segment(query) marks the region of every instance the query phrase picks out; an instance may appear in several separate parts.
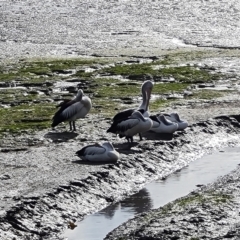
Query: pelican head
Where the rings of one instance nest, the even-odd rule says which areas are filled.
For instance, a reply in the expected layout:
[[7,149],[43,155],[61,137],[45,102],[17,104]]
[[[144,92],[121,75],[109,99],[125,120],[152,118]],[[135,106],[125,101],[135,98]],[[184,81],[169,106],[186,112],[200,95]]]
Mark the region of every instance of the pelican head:
[[114,148],[112,144],[113,143],[107,142],[103,142],[105,143],[101,144],[109,149],[114,150]]
[[83,91],[84,90],[80,89],[78,91],[75,99],[78,101],[82,101],[81,100],[83,96]]
[[149,80],[145,81],[142,85],[142,95],[143,99],[141,105],[139,107],[140,110],[141,108],[145,110],[146,111],[148,111],[149,103],[151,97],[151,93],[153,88],[153,84],[154,85],[152,81]]
[[146,92],[147,94],[147,98],[150,99],[150,97],[153,87],[153,82],[149,80],[148,80],[144,82],[142,86],[142,91]]

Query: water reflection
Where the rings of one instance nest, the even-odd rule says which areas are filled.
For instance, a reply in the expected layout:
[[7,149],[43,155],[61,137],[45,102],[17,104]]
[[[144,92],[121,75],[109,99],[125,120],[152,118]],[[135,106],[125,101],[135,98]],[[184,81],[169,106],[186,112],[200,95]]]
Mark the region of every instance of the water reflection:
[[150,210],[153,206],[153,202],[151,196],[149,192],[146,188],[141,189],[138,193],[133,195],[130,197],[126,199],[121,202],[122,203],[122,207],[131,207],[134,209],[134,213],[139,214],[137,213],[142,213],[142,212]]
[[129,212],[129,211],[135,214],[141,213],[147,211],[151,209],[153,205],[153,202],[149,192],[146,188],[144,188],[137,193],[129,197],[118,203],[111,205],[108,207],[102,210],[97,213],[98,215],[102,215],[106,217],[108,220],[112,219],[117,210],[118,211],[125,211]]

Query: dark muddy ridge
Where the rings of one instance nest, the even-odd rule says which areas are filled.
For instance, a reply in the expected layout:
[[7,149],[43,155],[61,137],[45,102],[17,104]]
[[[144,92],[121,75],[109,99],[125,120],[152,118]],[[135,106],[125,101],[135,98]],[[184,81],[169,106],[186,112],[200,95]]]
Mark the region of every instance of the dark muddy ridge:
[[[159,177],[163,178],[183,167],[197,158],[216,149],[226,146],[236,146],[240,144],[238,115],[224,116],[193,124],[183,132],[176,132],[169,141],[157,139],[150,140],[151,134],[145,141],[137,143],[130,151],[124,149],[125,143],[114,137],[110,138],[121,155],[121,159],[115,164],[99,165],[84,165],[71,153],[80,148],[84,138],[91,138],[83,134],[73,141],[50,144],[40,147],[31,147],[27,151],[9,152],[5,161],[14,168],[14,164],[17,155],[18,161],[18,168],[16,164],[15,175],[6,174],[2,181],[6,186],[10,183],[11,192],[5,187],[6,192],[2,195],[7,197],[8,202],[1,201],[1,208],[0,235],[3,240],[10,237],[18,239],[59,239],[62,232],[75,221],[81,219],[87,214],[94,212],[137,191],[148,182]],[[32,193],[28,178],[17,184],[14,194],[14,185],[18,179],[18,170],[21,177],[26,174],[36,182],[33,186],[37,183],[39,174],[44,181],[43,189],[39,188],[37,192]],[[35,169],[37,173],[22,167],[22,161],[31,168]],[[104,139],[103,133],[96,133],[96,138]],[[93,125],[97,126],[99,121],[93,120]],[[44,156],[45,160],[41,163],[38,161]],[[2,160],[7,156],[1,153]],[[51,178],[48,171],[52,171]],[[12,198],[9,193],[13,194]],[[29,157],[34,155],[34,158]]]

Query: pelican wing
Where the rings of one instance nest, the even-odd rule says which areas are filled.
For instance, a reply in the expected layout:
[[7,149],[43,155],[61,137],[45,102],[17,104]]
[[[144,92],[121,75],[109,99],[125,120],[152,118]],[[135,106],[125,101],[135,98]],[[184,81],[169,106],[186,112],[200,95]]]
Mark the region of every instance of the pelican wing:
[[74,100],[64,100],[64,101],[60,103],[57,107],[61,107],[60,108],[55,114],[52,119],[52,127],[54,127],[58,125],[58,124],[67,120],[68,120],[65,115],[62,114],[67,108],[75,104],[77,102]]
[[73,100],[65,100],[58,105],[55,107],[60,107],[60,108],[55,114],[52,119],[53,120],[55,120],[60,117],[61,113],[67,108],[76,102]]
[[125,119],[129,117],[133,113],[135,109],[127,109],[125,110],[120,112],[115,115],[113,119],[113,122],[120,121],[123,119]]
[[139,124],[139,119],[138,119],[129,118],[117,124],[117,132],[124,132],[132,128],[138,124]]
[[107,150],[101,146],[97,145],[91,145],[84,147],[80,150],[75,153],[79,156],[94,155],[102,154]]
[[68,99],[64,99],[63,101],[56,106],[56,108],[60,108],[59,107],[66,109],[65,108],[69,106],[69,103],[73,100]]
[[[125,110],[120,112],[115,115],[113,119],[113,122],[118,122],[127,118],[131,116],[134,111],[136,111],[136,109],[127,109]],[[140,108],[138,109],[137,110],[143,114],[144,114],[145,110]]]
[[139,121],[140,120],[131,118],[127,118],[125,119],[121,119],[123,120],[113,122],[109,129],[106,131],[109,132],[118,134],[120,132],[124,132],[128,130],[129,129],[130,129],[139,123]]
[[64,119],[66,120],[71,118],[79,112],[81,111],[84,106],[81,102],[76,102],[74,103],[65,109],[63,110],[61,114]]

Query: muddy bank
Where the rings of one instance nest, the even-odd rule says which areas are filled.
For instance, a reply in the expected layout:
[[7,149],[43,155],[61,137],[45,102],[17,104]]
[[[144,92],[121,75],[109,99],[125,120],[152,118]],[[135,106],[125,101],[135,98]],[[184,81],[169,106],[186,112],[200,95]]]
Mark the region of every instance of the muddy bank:
[[[1,171],[1,187],[2,191],[1,200],[0,233],[1,239],[50,239],[61,239],[61,234],[70,223],[82,218],[86,214],[94,212],[115,201],[139,189],[146,183],[158,177],[164,177],[186,165],[197,158],[217,148],[240,145],[239,132],[239,116],[221,117],[193,124],[183,132],[174,133],[171,139],[168,135],[168,140],[161,140],[158,135],[146,134],[144,141],[137,144],[128,151],[124,142],[112,136],[110,138],[121,155],[120,159],[116,164],[96,165],[84,165],[78,158],[74,156],[74,152],[84,145],[86,141],[93,141],[92,137],[103,140],[110,137],[100,129],[90,136],[86,132],[78,135],[74,140],[67,139],[49,144],[47,140],[50,134],[57,136],[59,140],[62,134],[46,132],[42,146],[30,147],[26,150],[16,152],[0,153],[1,162],[4,166]],[[102,119],[102,129],[109,122]],[[93,126],[97,126],[98,122],[92,118]],[[90,125],[86,124],[83,131]]]

